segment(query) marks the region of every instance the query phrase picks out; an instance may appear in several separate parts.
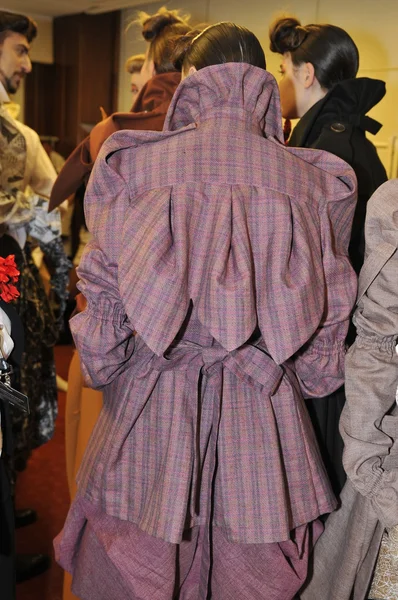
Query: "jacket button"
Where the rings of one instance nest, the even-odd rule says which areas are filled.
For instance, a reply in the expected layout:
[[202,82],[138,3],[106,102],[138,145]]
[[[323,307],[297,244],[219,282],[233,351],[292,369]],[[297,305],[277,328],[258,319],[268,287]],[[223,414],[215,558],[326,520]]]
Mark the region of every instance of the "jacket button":
[[346,129],[346,127],[341,123],[338,122],[334,123],[330,126],[331,130],[337,133],[341,133],[345,131]]

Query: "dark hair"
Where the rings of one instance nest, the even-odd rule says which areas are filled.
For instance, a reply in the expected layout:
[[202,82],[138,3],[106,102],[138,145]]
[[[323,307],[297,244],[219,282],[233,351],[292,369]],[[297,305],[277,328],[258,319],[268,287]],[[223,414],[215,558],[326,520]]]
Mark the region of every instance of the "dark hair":
[[173,52],[174,44],[170,42],[180,36],[187,34],[191,28],[189,24],[189,17],[180,15],[180,11],[176,10],[172,10],[162,7],[157,13],[151,16],[143,12],[139,12],[137,21],[142,27],[142,35],[150,44],[148,57],[153,60],[157,74],[164,73],[176,70],[171,58]]
[[2,44],[7,36],[12,32],[21,34],[26,37],[30,44],[37,35],[37,25],[32,19],[26,16],[5,11],[0,11],[0,44]]
[[359,55],[357,46],[347,32],[339,27],[328,24],[311,24],[303,27],[298,20],[292,17],[285,17],[277,20],[270,26],[270,48],[272,52],[283,54],[289,52],[294,65],[298,66],[304,63],[311,63],[314,67],[315,75],[322,88],[329,90],[337,83],[349,79],[356,78],[359,66]]
[[175,65],[186,71],[192,65],[198,70],[209,66],[232,62],[247,63],[266,70],[266,62],[264,52],[257,37],[245,27],[239,26],[231,22],[221,22],[208,27],[198,34],[194,31],[180,39],[176,44],[173,56]]

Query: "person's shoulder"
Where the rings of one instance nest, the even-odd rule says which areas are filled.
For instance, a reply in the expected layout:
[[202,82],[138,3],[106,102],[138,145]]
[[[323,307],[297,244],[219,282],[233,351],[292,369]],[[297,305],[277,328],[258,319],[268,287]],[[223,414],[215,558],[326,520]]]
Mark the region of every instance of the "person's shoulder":
[[39,136],[37,132],[27,125],[19,121],[15,120],[14,121],[16,125],[16,126],[26,138],[29,138],[29,141],[34,143],[37,145],[41,144]]
[[109,136],[103,144],[98,158],[107,162],[109,158],[117,153],[123,153],[123,151],[136,150],[160,142],[167,140],[188,131],[192,130],[196,128],[196,124],[194,123],[175,131],[144,131],[124,130],[118,131]]
[[350,165],[345,160],[331,152],[320,148],[307,148],[285,147],[289,154],[295,159],[296,163],[292,162],[291,165],[294,169],[289,169],[294,180],[298,181],[302,181],[310,197],[314,195],[318,196],[321,203],[344,200],[357,193],[357,179],[354,171]]
[[391,179],[382,184],[374,193],[370,199],[367,206],[367,214],[368,218],[380,216],[391,222],[391,226],[398,230],[398,179]]
[[376,191],[373,196],[377,196],[381,197],[386,198],[394,197],[396,202],[398,203],[398,178],[394,178],[387,181],[380,186]]
[[345,161],[351,164],[353,159],[352,131],[352,127],[342,122],[337,121],[324,125],[319,136],[314,144],[314,148],[331,153]]

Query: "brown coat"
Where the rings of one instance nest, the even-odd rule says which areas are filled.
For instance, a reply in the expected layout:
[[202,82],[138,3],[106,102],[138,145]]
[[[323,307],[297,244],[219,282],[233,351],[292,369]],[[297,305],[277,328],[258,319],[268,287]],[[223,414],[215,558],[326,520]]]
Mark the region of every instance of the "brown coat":
[[364,600],[367,596],[384,529],[398,525],[398,409],[396,402],[398,379],[398,179],[383,184],[375,193],[368,204],[366,224],[366,259],[359,279],[359,298],[354,320],[359,335],[346,356],[346,390],[347,402],[342,414],[340,429],[345,445],[343,461],[349,479],[341,496],[342,507],[328,518],[325,531],[315,548],[313,578],[301,596],[302,600]]
[[181,79],[181,73],[172,72],[156,75],[143,87],[133,107],[132,112],[124,113],[115,113],[95,126],[88,137],[81,142],[69,157],[59,174],[52,190],[49,210],[52,210],[59,205],[79,188],[81,184],[87,183],[95,160],[104,141],[111,135],[117,131],[126,129],[135,130],[145,130],[162,131],[167,111],[173,95]]

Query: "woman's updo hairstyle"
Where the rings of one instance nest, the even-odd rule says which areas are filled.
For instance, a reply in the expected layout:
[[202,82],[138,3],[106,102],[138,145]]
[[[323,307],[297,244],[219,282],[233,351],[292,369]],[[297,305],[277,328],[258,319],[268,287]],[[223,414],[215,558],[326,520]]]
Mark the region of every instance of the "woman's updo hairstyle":
[[153,60],[155,68],[157,74],[165,73],[176,70],[172,61],[171,56],[174,46],[170,41],[174,38],[187,34],[191,29],[188,16],[181,16],[179,10],[169,10],[165,7],[161,7],[157,13],[152,16],[142,11],[138,13],[138,17],[135,22],[141,25],[143,38],[150,43],[148,55],[149,59]]
[[311,63],[315,71],[315,76],[322,88],[328,90],[338,83],[345,80],[355,78],[359,67],[359,55],[357,46],[347,32],[339,27],[327,24],[322,25],[312,24],[303,27],[297,19],[291,17],[285,17],[277,20],[270,26],[270,48],[272,52],[281,54],[290,53],[293,64],[299,66],[304,63]]
[[240,63],[246,63],[266,70],[266,62],[264,52],[257,37],[247,29],[230,22],[222,22],[209,26],[201,32],[194,30],[187,35],[182,37],[176,42],[173,55],[173,60],[176,67],[186,73],[192,65],[198,70],[210,66],[233,62]]

